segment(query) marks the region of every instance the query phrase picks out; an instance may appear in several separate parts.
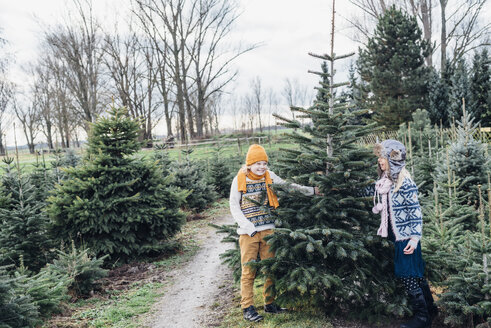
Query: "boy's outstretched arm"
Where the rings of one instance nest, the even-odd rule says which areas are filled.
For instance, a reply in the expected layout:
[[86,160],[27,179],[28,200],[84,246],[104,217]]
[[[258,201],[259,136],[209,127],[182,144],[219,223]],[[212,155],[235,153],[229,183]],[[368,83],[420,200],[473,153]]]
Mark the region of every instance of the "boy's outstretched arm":
[[241,199],[242,195],[238,190],[238,186],[237,177],[235,177],[232,183],[230,191],[230,196],[229,200],[231,213],[234,219],[239,225],[239,229],[243,231],[250,236],[254,235],[256,231],[254,224],[246,218],[241,209],[240,204]]

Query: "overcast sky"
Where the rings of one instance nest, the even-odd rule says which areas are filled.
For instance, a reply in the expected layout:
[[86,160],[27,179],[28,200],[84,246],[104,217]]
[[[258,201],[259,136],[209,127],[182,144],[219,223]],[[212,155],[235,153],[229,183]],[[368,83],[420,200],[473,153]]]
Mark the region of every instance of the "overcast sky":
[[[236,42],[247,44],[262,43],[261,47],[243,55],[236,60],[235,65],[239,72],[239,76],[228,91],[240,94],[247,92],[251,79],[258,76],[262,79],[264,88],[271,88],[280,94],[286,78],[297,79],[310,90],[316,85],[318,78],[306,71],[319,69],[320,60],[310,57],[307,52],[322,53],[329,52],[331,16],[331,0],[239,0],[241,14],[237,21],[231,38]],[[9,50],[15,55],[16,63],[12,70],[12,78],[19,84],[23,84],[28,77],[21,73],[19,68],[36,58],[38,51],[38,42],[41,38],[44,27],[64,20],[70,0],[0,0],[0,22],[1,36],[9,41]],[[349,38],[353,33],[344,17],[351,17],[356,9],[346,0],[337,0],[335,53],[342,54],[357,50],[359,45]],[[97,16],[106,24],[125,16],[131,2],[130,0],[93,0]],[[338,74],[337,81],[344,80],[351,59],[343,60],[337,68]]]
[[[305,84],[314,85],[316,78],[307,73],[307,69],[318,69],[319,61],[308,56],[308,52],[326,53],[329,49],[331,15],[330,0],[308,0],[301,3],[297,0],[239,0],[241,14],[237,21],[232,36],[234,40],[249,44],[261,43],[262,46],[238,58],[235,64],[240,74],[236,84],[241,90],[254,76],[261,76],[265,85],[275,88],[283,84],[285,78],[297,78]],[[24,65],[38,55],[37,43],[41,37],[44,24],[52,24],[62,21],[70,0],[0,0],[0,26],[3,30],[2,36],[10,42],[10,49],[14,54],[18,65]],[[104,22],[113,21],[115,16],[122,17],[131,0],[95,0],[93,3],[98,15]],[[347,24],[341,17],[337,17],[340,34],[336,36],[336,48],[338,53],[356,51],[357,45],[345,36],[352,32],[346,28]],[[348,0],[338,1],[338,11],[340,15],[349,15]]]
[[[251,80],[258,75],[262,80],[264,88],[271,88],[279,94],[286,78],[296,79],[309,90],[310,95],[314,93],[312,89],[317,82],[317,77],[306,72],[310,69],[319,70],[320,61],[309,56],[307,52],[324,53],[329,51],[331,15],[331,0],[311,0],[300,2],[296,0],[243,0],[239,2],[241,14],[237,21],[231,37],[235,43],[252,44],[261,43],[260,47],[236,59],[235,66],[239,72],[237,79],[228,91],[240,94],[247,92]],[[61,22],[66,16],[68,0],[0,0],[0,20],[1,36],[9,41],[8,49],[14,55],[16,63],[11,70],[12,79],[20,85],[25,84],[28,77],[19,69],[35,59],[39,52],[38,44],[45,26]],[[130,0],[94,0],[93,3],[98,17],[105,23],[116,21],[115,17],[124,17],[130,5]],[[339,54],[356,50],[358,46],[347,37],[351,33],[345,20],[338,16],[337,21],[336,50]],[[349,15],[348,0],[338,1],[338,11],[340,15]],[[349,59],[337,69],[343,73],[349,64]],[[8,134],[9,144],[12,138]]]

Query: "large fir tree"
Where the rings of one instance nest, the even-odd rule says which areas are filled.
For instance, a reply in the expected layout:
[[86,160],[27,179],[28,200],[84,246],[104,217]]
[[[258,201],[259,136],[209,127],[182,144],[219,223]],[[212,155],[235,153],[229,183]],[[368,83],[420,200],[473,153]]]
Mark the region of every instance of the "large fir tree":
[[76,167],[66,169],[67,178],[56,187],[55,195],[49,198],[48,212],[52,220],[52,231],[57,238],[67,241],[74,239],[78,245],[84,244],[97,255],[107,254],[113,259],[125,259],[156,252],[166,248],[166,240],[174,235],[180,228],[183,222],[183,215],[179,209],[184,200],[185,195],[169,187],[167,178],[162,176],[156,163],[141,159],[132,155],[141,148],[138,139],[139,124],[129,117],[125,109],[113,108],[108,111],[108,117],[101,117],[92,125],[88,143],[88,149],[84,162]]
[[[404,313],[403,300],[400,295],[394,294],[395,280],[387,279],[392,273],[391,247],[387,241],[374,236],[380,220],[371,214],[369,202],[359,193],[372,182],[375,174],[375,158],[369,149],[358,146],[357,142],[365,135],[373,131],[373,125],[361,126],[347,124],[355,117],[366,113],[366,111],[351,112],[343,105],[333,102],[332,113],[328,111],[329,103],[318,99],[310,109],[301,111],[312,119],[313,127],[303,127],[303,134],[291,134],[292,143],[299,145],[298,149],[284,150],[279,160],[280,173],[303,185],[318,185],[325,196],[312,198],[277,187],[282,202],[276,213],[278,228],[268,241],[276,257],[260,262],[264,272],[274,277],[278,301],[287,304],[310,302],[329,312],[339,311],[374,320],[383,315]],[[290,126],[300,125],[296,122],[290,122]]]
[[476,52],[473,58],[473,61],[470,80],[470,92],[469,111],[478,122],[480,121],[482,126],[488,127],[491,126],[491,75],[490,64],[491,62],[486,48],[484,48],[481,53]]
[[445,78],[445,73],[443,77],[437,72],[433,69],[431,69],[429,75],[428,91],[429,99],[428,110],[430,119],[432,123],[439,126],[448,127],[450,126],[449,114],[448,110],[450,105],[449,97],[450,99],[450,89],[449,80]]
[[463,114],[463,98],[468,104],[470,98],[469,79],[469,75],[467,65],[464,59],[462,57],[456,64],[450,79],[451,81],[450,97],[449,114],[449,120],[451,124],[461,117]]
[[429,45],[423,40],[421,31],[415,18],[411,17],[392,6],[380,17],[373,37],[369,38],[366,49],[361,49],[357,63],[360,76],[367,83],[373,95],[369,104],[371,109],[375,113],[374,118],[378,123],[390,129],[397,129],[400,123],[408,121],[412,112],[418,108],[427,108],[427,82],[428,70],[424,64],[424,59],[430,49]]

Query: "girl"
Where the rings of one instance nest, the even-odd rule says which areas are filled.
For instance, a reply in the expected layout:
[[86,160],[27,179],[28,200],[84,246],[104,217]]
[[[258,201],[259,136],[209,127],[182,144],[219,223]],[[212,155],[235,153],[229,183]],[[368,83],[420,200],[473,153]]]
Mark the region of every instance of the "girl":
[[[238,224],[239,244],[240,248],[242,269],[241,282],[241,307],[243,311],[244,319],[255,322],[264,319],[257,312],[253,304],[253,289],[255,273],[254,269],[244,264],[256,260],[259,254],[261,259],[271,258],[275,255],[269,251],[269,246],[263,238],[273,233],[274,226],[274,218],[257,203],[263,199],[265,204],[274,209],[279,206],[277,197],[271,188],[272,183],[282,184],[286,182],[267,169],[268,157],[265,150],[262,146],[255,144],[250,146],[246,158],[246,165],[241,169],[233,180],[230,193],[230,209],[233,217]],[[271,278],[267,278],[264,285],[264,311],[268,313],[280,313],[286,310],[273,303],[274,298],[267,290],[273,283]],[[292,187],[307,195],[319,194],[318,188],[301,186],[296,184],[291,184]],[[264,192],[266,196],[264,200]]]
[[396,277],[401,279],[409,296],[409,300],[414,316],[409,322],[402,324],[400,328],[415,328],[430,327],[433,318],[437,313],[437,308],[434,304],[432,295],[427,282],[423,275],[425,266],[421,253],[420,241],[422,234],[422,213],[418,198],[418,190],[405,166],[406,151],[403,144],[395,140],[385,140],[380,144],[376,144],[374,153],[378,156],[378,170],[379,180],[376,182],[374,200],[378,199],[378,204],[373,207],[373,213],[381,213],[381,224],[377,234],[394,242],[395,248],[394,268]]

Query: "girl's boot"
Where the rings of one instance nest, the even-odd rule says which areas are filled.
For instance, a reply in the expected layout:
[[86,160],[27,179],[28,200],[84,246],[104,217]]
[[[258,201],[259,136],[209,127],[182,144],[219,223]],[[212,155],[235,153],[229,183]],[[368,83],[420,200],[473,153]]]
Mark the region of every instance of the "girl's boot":
[[435,305],[433,297],[427,281],[425,278],[420,284],[421,290],[422,288],[423,293],[426,303],[429,315],[429,322],[427,326],[430,327],[434,318],[438,315],[438,307]]
[[430,319],[424,295],[422,290],[419,286],[418,288],[408,292],[409,296],[409,302],[412,308],[413,316],[411,320],[401,325],[400,328],[423,328],[427,327],[430,322]]

